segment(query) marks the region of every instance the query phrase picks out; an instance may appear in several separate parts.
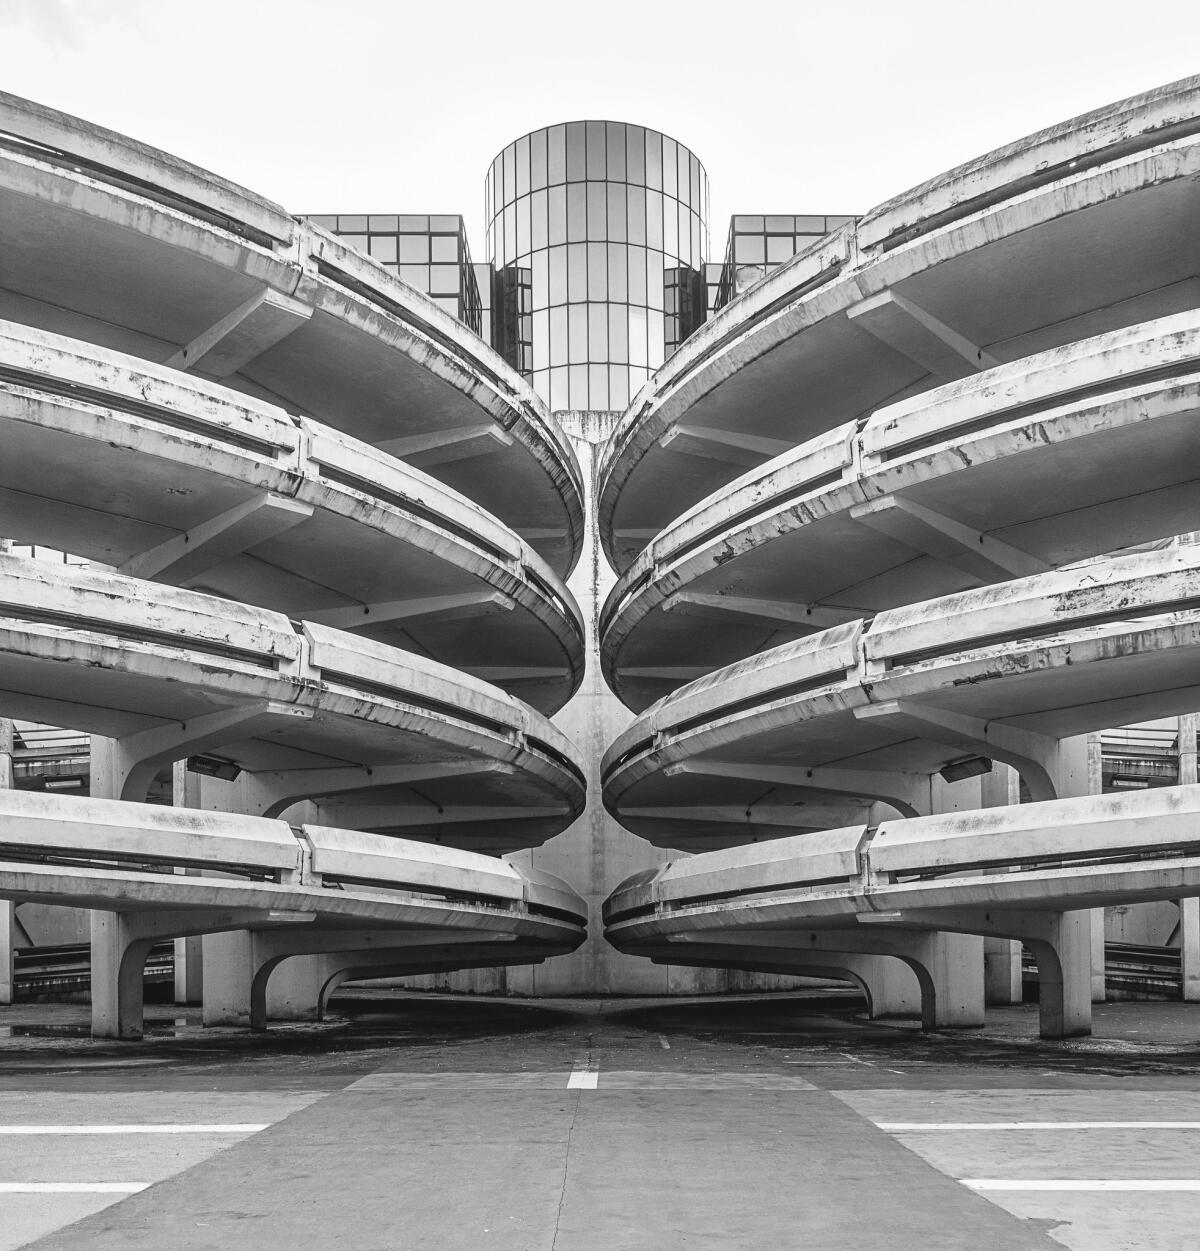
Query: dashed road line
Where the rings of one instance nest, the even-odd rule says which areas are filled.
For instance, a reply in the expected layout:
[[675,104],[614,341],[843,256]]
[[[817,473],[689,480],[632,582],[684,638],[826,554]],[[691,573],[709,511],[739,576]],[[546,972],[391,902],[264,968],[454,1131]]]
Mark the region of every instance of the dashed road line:
[[572,1071],[567,1080],[567,1089],[587,1089],[592,1090],[597,1089],[599,1076],[598,1070],[591,1068],[577,1068]]
[[156,1123],[152,1124],[74,1125],[0,1125],[0,1135],[128,1135],[151,1134],[253,1134],[268,1128],[268,1123],[252,1124],[188,1124]]
[[962,1178],[960,1183],[973,1190],[984,1191],[1053,1191],[1058,1192],[1081,1191],[1140,1192],[1155,1191],[1200,1191],[1200,1179],[1014,1179],[992,1178],[974,1179]]
[[1022,1122],[877,1122],[877,1128],[894,1133],[902,1133],[1009,1130],[1022,1131],[1051,1130],[1056,1131],[1111,1130],[1178,1130],[1193,1131],[1200,1130],[1200,1122],[1194,1121],[1026,1121]]
[[145,1182],[0,1182],[0,1194],[52,1194],[97,1193],[128,1194],[137,1193],[148,1188],[153,1183]]

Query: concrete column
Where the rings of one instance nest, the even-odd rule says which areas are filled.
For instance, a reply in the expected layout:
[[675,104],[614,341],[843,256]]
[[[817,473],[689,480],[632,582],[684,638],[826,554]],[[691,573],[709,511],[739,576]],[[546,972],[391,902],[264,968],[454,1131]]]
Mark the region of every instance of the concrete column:
[[[197,1005],[201,1003],[203,991],[202,964],[203,941],[199,936],[174,939],[174,1002],[178,1005]],[[200,776],[188,772],[185,759],[174,763],[172,771],[172,802],[175,807],[201,808]],[[197,873],[193,870],[176,869],[179,874]]]
[[[0,1006],[13,1003],[14,985],[15,933],[15,904],[8,900],[0,900]],[[14,784],[13,754],[14,746],[13,723],[10,719],[0,718],[0,789],[11,789]],[[0,541],[0,551],[6,550],[8,541]]]
[[928,972],[932,982],[929,989],[922,985],[922,1024],[925,1029],[982,1026],[985,1020],[984,969],[983,939],[974,935],[938,932],[922,936],[925,940],[917,956],[921,967]]
[[251,1014],[251,988],[254,977],[254,968],[252,934],[248,931],[240,930],[203,936],[202,984],[203,1022],[204,1026],[249,1026]]
[[266,987],[265,1008],[267,1020],[296,1021],[316,1021],[321,1019],[322,990],[336,969],[331,957],[319,954],[291,956],[285,959],[272,972]]
[[[984,968],[985,1002],[991,1006],[1007,1006],[1022,1003],[1022,943],[1018,940],[990,937],[984,941]],[[993,762],[992,771],[981,778],[981,804],[982,808],[1016,806],[1020,801],[1020,778],[1015,768],[999,762]]]
[[1037,959],[1039,976],[1040,1034],[1042,1038],[1055,1039],[1091,1034],[1091,996],[1090,992],[1094,926],[1094,910],[1080,910],[1071,912],[1048,914],[1038,936],[1027,939]]
[[[1178,900],[1182,982],[1182,997],[1185,1002],[1200,1002],[1200,899],[1192,897]],[[1181,715],[1178,724],[1179,761],[1179,781],[1181,785],[1193,785],[1199,781],[1197,767],[1197,732],[1200,727],[1200,714]]]
[[141,1039],[143,1030],[143,975],[146,956],[155,939],[131,914],[93,910],[91,914],[91,1013],[93,1037],[126,1040]]

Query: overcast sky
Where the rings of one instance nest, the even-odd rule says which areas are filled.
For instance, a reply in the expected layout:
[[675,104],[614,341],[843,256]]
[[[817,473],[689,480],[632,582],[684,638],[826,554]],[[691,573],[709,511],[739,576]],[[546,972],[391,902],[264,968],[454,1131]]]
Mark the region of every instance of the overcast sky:
[[402,0],[0,0],[3,89],[116,129],[229,177],[299,212],[448,212],[465,214],[476,259],[482,259],[482,178],[491,159],[510,139],[545,124],[584,117],[632,121],[664,131],[692,148],[710,173],[713,247],[720,252],[730,213],[857,213],[969,157],[1076,114],[1200,70],[1200,5],[1197,1],[1023,0],[986,3],[910,0],[906,3],[756,3],[752,0],[681,4],[652,0],[609,0],[603,4]]

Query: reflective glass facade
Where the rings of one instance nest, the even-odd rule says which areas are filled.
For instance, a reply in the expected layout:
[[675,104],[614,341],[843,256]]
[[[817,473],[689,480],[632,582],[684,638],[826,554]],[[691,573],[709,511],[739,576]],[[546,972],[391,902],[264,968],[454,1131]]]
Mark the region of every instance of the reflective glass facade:
[[[687,148],[659,132],[623,123],[581,120],[529,133],[508,146],[493,162],[484,184],[488,256],[500,276],[511,267],[530,272],[527,307],[516,310],[518,350],[526,357],[522,368],[552,409],[620,409],[673,348],[704,318],[700,276],[707,247],[708,178],[701,164]],[[494,327],[500,301],[493,296]]]
[[825,235],[855,218],[846,216],[796,215],[736,215],[731,218],[724,260],[715,294],[708,299],[710,312],[722,308],[777,267]]
[[309,215],[309,219],[371,257],[410,286],[430,296],[433,301],[481,336],[484,332],[480,292],[468,246],[463,218],[458,215],[335,214]]

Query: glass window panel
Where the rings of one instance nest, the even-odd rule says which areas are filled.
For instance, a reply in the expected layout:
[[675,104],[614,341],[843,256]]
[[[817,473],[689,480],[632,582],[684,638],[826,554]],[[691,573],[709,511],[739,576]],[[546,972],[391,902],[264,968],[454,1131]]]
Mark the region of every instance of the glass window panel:
[[550,358],[549,353],[549,311],[544,309],[533,313],[532,325],[533,363],[535,367],[548,364]]
[[400,235],[397,240],[398,250],[398,258],[401,263],[410,263],[427,262],[429,258],[429,235]]
[[547,135],[547,152],[548,182],[552,185],[564,182],[566,178],[566,164],[565,145],[566,129],[564,125],[557,125],[550,128]]
[[370,239],[370,253],[376,259],[384,263],[397,261],[397,240],[395,236],[377,236]]
[[429,283],[428,266],[400,264],[399,269],[399,279],[422,291],[428,291]]
[[536,250],[547,246],[547,193],[544,189],[534,192],[530,199],[531,231],[531,248]]
[[559,367],[550,369],[550,394],[549,405],[552,411],[566,411],[569,407],[568,382],[568,371],[566,367]]
[[372,232],[394,232],[398,230],[398,219],[396,215],[371,215],[369,219],[369,227]]
[[344,233],[339,236],[343,243],[364,253],[368,251],[369,239],[365,234],[348,234]]
[[669,137],[663,135],[662,140],[663,151],[662,156],[662,188],[665,194],[675,196],[678,190],[677,167],[677,143]]
[[610,304],[608,308],[609,336],[609,359],[618,362],[628,362],[628,329],[628,310],[624,305]]
[[856,220],[855,216],[828,216],[824,218],[825,224],[825,230],[832,231]]
[[459,257],[458,252],[459,241],[457,236],[443,236],[432,236],[431,241],[432,258],[434,262],[458,261]]
[[523,256],[527,255],[530,249],[530,197],[526,196],[515,203],[514,207],[517,218],[517,254]]
[[545,187],[547,183],[547,132],[541,129],[530,136],[531,158],[530,184],[533,189]]
[[568,357],[571,364],[586,362],[588,358],[587,327],[587,304],[573,304],[568,307]]
[[457,317],[459,312],[459,302],[457,296],[435,296],[434,301],[439,307],[452,316]]
[[[766,261],[777,264],[789,259],[797,251],[797,242],[793,236],[771,236],[766,241]],[[807,241],[801,241],[803,247]]]
[[627,239],[627,225],[626,220],[627,202],[626,189],[623,184],[607,183],[607,233],[605,237],[610,241],[623,242]]
[[645,183],[645,133],[643,128],[638,126],[627,126],[626,131],[627,177],[630,183]]
[[338,215],[309,215],[307,220],[318,226],[331,231],[336,232],[338,228]]
[[550,362],[551,366],[564,364],[568,363],[568,305],[562,304],[549,310]]
[[532,376],[532,384],[536,392],[543,401],[548,402],[549,396],[549,370],[545,369],[541,369],[534,372]]
[[648,249],[647,254],[647,295],[646,304],[651,308],[661,310],[663,305],[664,283],[664,254]]
[[762,235],[735,235],[734,258],[737,263],[759,263],[765,260],[765,241]]
[[629,370],[629,384],[631,401],[636,398],[640,390],[645,384],[649,377],[649,368],[631,366]]
[[627,220],[628,238],[631,243],[645,244],[646,240],[646,191],[641,187],[630,186],[627,191],[628,216]]
[[549,217],[549,241],[551,245],[565,243],[567,239],[566,210],[566,187],[562,185],[551,187],[548,193]]
[[630,306],[629,311],[629,360],[632,365],[646,366],[648,362],[646,327],[647,327],[647,311],[643,308]]
[[430,269],[430,285],[429,289],[432,294],[439,295],[457,294],[459,290],[460,280],[458,265],[433,265]]
[[647,315],[648,355],[648,364],[654,369],[662,363],[665,357],[664,321],[662,312],[656,309],[651,309]]
[[607,147],[607,178],[611,180],[623,181],[626,177],[626,164],[624,127],[619,123],[610,122],[606,124]]
[[663,197],[660,193],[653,191],[648,191],[646,212],[647,234],[646,241],[649,247],[662,249],[663,245]]
[[627,251],[626,246],[609,244],[607,248],[608,290],[608,300],[625,302],[628,298]]
[[609,404],[612,409],[625,409],[629,404],[628,371],[625,365],[620,366],[614,366],[609,369]]
[[527,195],[530,189],[530,153],[529,136],[524,136],[516,142],[516,191],[517,197]]
[[549,269],[548,292],[548,302],[552,305],[565,303],[567,299],[567,269],[568,265],[567,254],[567,247],[556,249],[551,249],[548,255]]
[[678,257],[679,251],[677,201],[664,197],[665,218],[662,245],[664,252],[673,257]]
[[368,217],[364,215],[340,215],[337,220],[337,229],[344,233],[365,233],[368,229]]
[[606,214],[606,185],[602,182],[588,182],[586,186],[587,198],[587,239],[594,241],[601,241],[607,237]]
[[585,240],[586,236],[586,184],[582,182],[567,184],[568,240],[573,242]]
[[588,178],[602,180],[606,177],[605,126],[603,122],[586,122],[587,158],[586,169]]
[[588,268],[587,291],[587,298],[591,300],[603,300],[607,298],[607,249],[604,243],[587,243],[587,264]]
[[693,249],[695,256],[695,262],[698,267],[705,262],[707,250],[707,241],[705,237],[700,217],[694,211],[691,215],[691,231],[693,243]]
[[796,218],[792,216],[770,215],[765,218],[765,230],[774,233],[795,233],[799,228],[796,224]]
[[689,152],[681,145],[677,144],[677,195],[680,200],[690,201],[690,173]]
[[503,152],[503,198],[502,203],[507,204],[515,197],[515,144],[510,144]]
[[587,304],[589,319],[588,362],[601,362],[608,360],[608,326],[607,305],[602,303]]
[[677,202],[677,220],[678,256],[688,265],[695,265],[695,260],[692,250],[690,227],[690,215],[685,205]]
[[504,249],[502,258],[505,263],[511,262],[516,254],[516,213],[511,205],[504,213]]
[[583,181],[586,177],[585,142],[585,128],[581,121],[566,125],[566,177],[568,181]]
[[647,293],[646,288],[646,249],[639,247],[629,247],[629,301],[634,304],[645,305]]
[[427,233],[430,228],[428,215],[399,215],[398,220],[398,228],[401,232],[420,233]]
[[569,372],[569,383],[570,405],[571,409],[586,409],[590,406],[588,396],[588,380],[586,364],[570,365]]
[[567,245],[568,261],[568,299],[573,302],[587,299],[587,268],[586,245],[580,243]]
[[603,410],[609,408],[608,391],[608,370],[606,366],[602,365],[589,365],[588,374],[589,406],[594,409]]
[[645,182],[650,188],[662,190],[662,136],[652,131],[646,131],[645,136],[645,147],[646,159]]
[[545,307],[549,301],[548,263],[549,253],[544,249],[534,253],[531,262],[532,304],[534,308]]
[[433,232],[442,233],[453,233],[458,234],[462,228],[462,218],[456,215],[433,215],[428,218],[428,229]]
[[690,193],[689,198],[691,207],[695,210],[699,210],[701,203],[700,178],[700,166],[696,157],[691,154],[689,164],[689,179]]

